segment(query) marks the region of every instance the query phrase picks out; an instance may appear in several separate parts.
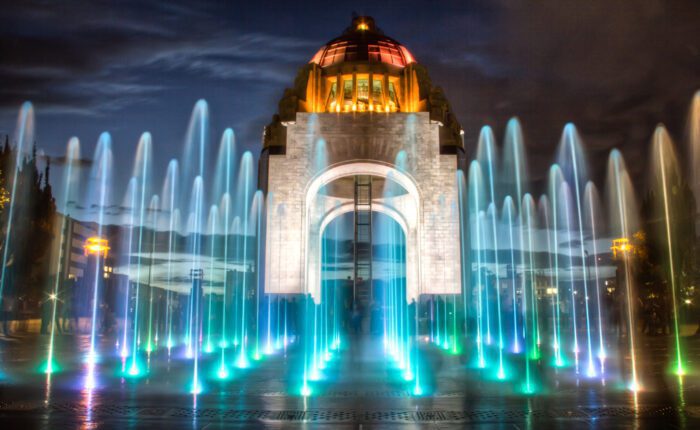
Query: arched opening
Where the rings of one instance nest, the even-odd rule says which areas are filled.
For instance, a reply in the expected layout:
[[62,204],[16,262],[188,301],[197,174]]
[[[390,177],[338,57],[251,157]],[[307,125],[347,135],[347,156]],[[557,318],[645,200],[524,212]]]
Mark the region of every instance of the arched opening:
[[[311,181],[306,191],[305,208],[305,229],[306,292],[311,295],[316,303],[320,303],[320,288],[322,277],[322,266],[321,262],[323,241],[323,234],[329,224],[337,217],[349,213],[354,214],[356,220],[366,215],[360,214],[358,210],[358,194],[365,192],[370,195],[364,210],[372,214],[379,213],[391,219],[399,226],[405,239],[405,248],[406,269],[405,278],[407,299],[416,298],[420,291],[419,284],[419,251],[420,225],[419,221],[420,197],[415,181],[407,174],[392,166],[376,162],[364,161],[358,161],[329,167]],[[373,277],[361,276],[356,269],[351,278],[355,285],[355,296],[358,291],[357,285],[360,278],[364,281]],[[358,226],[356,221],[354,241],[355,250],[354,263],[358,264]],[[366,191],[358,191],[358,178],[367,178]],[[375,297],[370,293],[364,293],[368,296],[363,305],[367,306]],[[374,214],[366,221],[370,225]],[[369,251],[371,255],[372,247],[370,239]],[[370,291],[374,285],[370,282]]]
[[340,338],[350,334],[368,333],[377,336],[389,336],[395,327],[392,327],[392,316],[398,313],[397,308],[406,304],[406,242],[405,228],[393,217],[382,211],[372,212],[373,224],[378,227],[372,232],[372,257],[373,271],[371,300],[367,303],[354,300],[353,262],[353,212],[346,212],[338,215],[328,222],[322,234],[321,257],[321,287],[320,298],[322,331],[334,342],[340,342]]

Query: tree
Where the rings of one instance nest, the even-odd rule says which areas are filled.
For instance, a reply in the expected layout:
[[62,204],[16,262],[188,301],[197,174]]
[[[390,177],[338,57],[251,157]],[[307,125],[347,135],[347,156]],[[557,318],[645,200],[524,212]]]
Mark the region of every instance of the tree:
[[[676,289],[677,307],[681,305],[680,301],[689,295],[691,285],[696,277],[696,230],[695,225],[696,203],[695,198],[687,182],[680,178],[672,183],[666,196],[668,209],[664,204],[663,190],[652,189],[646,194],[641,207],[641,229],[645,239],[643,244],[646,254],[644,261],[638,267],[637,275],[641,285],[648,285],[652,292],[668,299],[670,304],[672,281],[671,276],[673,272]],[[667,231],[666,212],[669,216]],[[669,264],[673,255],[673,267]]]
[[[49,272],[50,252],[54,234],[54,222],[56,214],[56,207],[50,183],[50,162],[46,164],[44,171],[40,173],[37,165],[36,146],[30,155],[21,159],[19,170],[15,166],[17,158],[16,147],[12,147],[7,136],[0,154],[0,206],[1,238],[0,247],[4,247],[8,242],[6,236],[11,221],[12,225],[6,270],[11,270],[10,282],[5,285],[3,294],[13,294],[20,298],[30,301],[42,300],[42,294]],[[14,187],[14,202],[10,200],[12,187]],[[10,217],[9,204],[13,207],[11,220]]]

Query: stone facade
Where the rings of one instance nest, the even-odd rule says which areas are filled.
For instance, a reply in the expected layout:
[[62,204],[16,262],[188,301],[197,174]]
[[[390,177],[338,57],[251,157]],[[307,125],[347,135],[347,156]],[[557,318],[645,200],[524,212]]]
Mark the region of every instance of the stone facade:
[[350,210],[353,200],[331,197],[318,193],[319,188],[339,178],[365,174],[387,177],[403,186],[407,193],[401,196],[376,201],[376,209],[396,219],[406,235],[407,249],[406,277],[409,300],[420,294],[457,294],[461,288],[460,232],[456,175],[458,165],[457,154],[440,154],[440,124],[431,120],[428,112],[379,114],[375,113],[342,114],[297,112],[296,121],[286,124],[286,143],[284,154],[269,154],[267,162],[267,205],[265,293],[311,293],[317,300],[320,280],[320,240],[325,226],[335,217]]

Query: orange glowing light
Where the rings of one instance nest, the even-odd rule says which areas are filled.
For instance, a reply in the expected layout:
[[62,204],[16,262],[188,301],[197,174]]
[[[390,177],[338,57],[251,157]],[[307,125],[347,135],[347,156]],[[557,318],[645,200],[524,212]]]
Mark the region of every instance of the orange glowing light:
[[618,259],[618,253],[621,258],[622,257],[632,252],[634,247],[628,242],[630,241],[626,238],[616,238],[618,239],[613,239],[611,249],[613,253],[613,257]]
[[370,30],[369,29],[369,27],[367,23],[361,22],[357,25],[357,30],[362,31]]
[[100,237],[95,236],[87,239],[84,246],[85,256],[90,254],[95,255],[102,255],[106,257],[110,248],[108,240]]

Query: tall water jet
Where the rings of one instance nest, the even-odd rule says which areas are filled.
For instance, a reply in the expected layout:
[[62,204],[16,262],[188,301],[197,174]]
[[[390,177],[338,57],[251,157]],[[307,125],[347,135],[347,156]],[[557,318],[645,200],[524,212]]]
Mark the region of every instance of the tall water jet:
[[226,128],[222,134],[219,146],[218,153],[216,160],[216,166],[214,178],[214,196],[222,196],[233,191],[232,181],[235,179],[235,172],[236,168],[235,164],[237,153],[235,133],[231,128]]
[[[232,345],[235,350],[240,344],[240,328],[239,307],[240,303],[239,296],[239,281],[236,276],[232,276],[232,282],[233,282],[231,295],[232,316],[231,314],[233,336],[232,337]],[[240,250],[242,249],[241,238],[241,220],[239,216],[235,216],[232,222],[229,230],[233,239],[232,248],[232,254],[234,259],[240,258]],[[234,274],[237,274],[237,269],[234,269]]]
[[[671,292],[676,360],[675,373],[680,376],[685,375],[685,368],[680,340],[679,317],[679,282],[678,278],[680,254],[679,252],[680,242],[684,241],[682,235],[688,235],[689,232],[679,232],[683,224],[694,226],[695,209],[693,197],[684,192],[680,169],[670,136],[663,126],[659,124],[654,133],[652,147],[652,177],[654,182],[652,193],[659,193],[662,199],[654,210],[661,212],[660,217],[664,220],[663,225],[668,263],[668,275]],[[692,203],[691,211],[683,211],[682,206],[687,206]],[[689,242],[689,247],[695,246],[693,242]],[[676,213],[671,213],[672,207]],[[693,233],[691,240],[695,240]],[[684,221],[684,217],[690,218]]]
[[585,222],[588,228],[590,228],[592,238],[591,240],[593,251],[593,264],[597,313],[598,344],[598,356],[601,372],[604,374],[606,354],[603,325],[603,312],[600,289],[601,289],[600,279],[598,250],[597,243],[599,237],[598,235],[602,230],[599,221],[605,219],[602,210],[602,205],[595,185],[589,181],[586,185],[584,193]]
[[196,176],[206,177],[207,160],[207,156],[209,136],[209,111],[207,102],[201,98],[195,104],[189,122],[184,144],[183,155],[181,159],[181,179],[183,184],[192,184]]
[[620,239],[620,247],[613,246],[614,255],[619,263],[618,272],[622,271],[624,276],[627,322],[627,332],[629,343],[629,351],[631,359],[629,389],[636,393],[641,387],[637,370],[635,328],[634,320],[635,316],[635,300],[630,258],[630,253],[634,251],[630,245],[631,234],[636,230],[638,225],[636,204],[632,184],[622,156],[618,150],[612,150],[608,162],[606,185],[606,189],[608,193],[608,206],[610,210],[610,232]]
[[66,231],[70,220],[69,207],[69,203],[74,202],[78,199],[80,172],[79,168],[80,158],[80,143],[77,137],[71,137],[67,145],[61,190],[61,197],[58,204],[59,215],[56,220],[60,225],[59,230],[60,232],[57,244],[58,254],[56,261],[56,276],[54,282],[52,291],[49,298],[52,302],[51,317],[51,328],[47,359],[44,371],[49,375],[54,372],[55,368],[54,361],[54,349],[56,325],[58,320],[57,306],[60,299],[59,294],[65,268],[63,267],[66,236]]
[[[288,319],[288,311],[287,300],[285,297],[284,300],[278,300],[278,304],[277,333],[276,338],[278,343],[277,348],[284,348],[285,352],[289,342]],[[285,204],[276,204],[274,201],[274,196],[272,193],[268,193],[268,199],[266,206],[270,209],[275,207],[276,215],[280,221],[280,225],[284,223],[285,209]],[[282,257],[280,252],[277,256],[277,261],[269,261],[265,264],[273,264],[282,265]],[[281,242],[282,233],[282,229],[278,228],[276,233],[278,241]],[[281,291],[281,277],[278,277],[275,281],[277,285],[277,289]],[[283,309],[280,303],[283,302]]]
[[523,133],[519,120],[517,118],[513,118],[508,121],[505,134],[505,144],[503,156],[503,164],[501,178],[504,189],[506,194],[513,196],[514,200],[520,204],[524,193],[530,191],[527,189],[529,176],[527,168],[527,163]]
[[499,252],[497,226],[496,201],[496,194],[494,180],[495,175],[494,168],[496,164],[495,157],[495,147],[494,143],[495,139],[490,127],[484,127],[481,131],[478,144],[477,155],[481,161],[482,169],[487,171],[489,191],[488,195],[490,200],[488,214],[491,222],[492,246],[494,257],[494,264],[496,299],[496,308],[498,332],[499,365],[497,373],[498,379],[504,379],[505,375],[503,363],[503,347],[504,349],[502,322],[501,307],[501,297],[499,283],[500,275]]
[[560,167],[556,164],[550,167],[548,178],[548,191],[551,198],[551,229],[552,233],[551,244],[551,252],[553,255],[553,270],[555,289],[555,295],[556,301],[555,305],[554,320],[556,327],[554,334],[555,365],[559,367],[563,366],[564,362],[562,353],[563,345],[561,334],[560,295],[561,297],[560,276],[559,251],[559,195],[561,186],[564,182]]
[[[464,342],[469,334],[469,330],[468,293],[472,284],[471,269],[471,249],[469,237],[470,235],[470,229],[466,227],[470,223],[469,198],[467,180],[463,171],[461,169],[456,172],[456,179],[458,186],[460,233],[461,277],[462,290],[461,291],[463,303],[463,319],[464,323],[463,330]],[[430,340],[433,340],[432,324],[430,334]]]
[[148,330],[146,350],[147,354],[150,354],[155,347],[155,343],[157,342],[158,333],[155,334],[155,342],[154,344],[153,325],[153,295],[154,291],[153,278],[153,262],[155,251],[156,241],[158,226],[158,221],[160,213],[159,208],[159,196],[155,195],[151,198],[148,210],[150,214],[151,234],[151,240],[149,248],[149,258],[148,256],[149,265],[147,277],[147,284],[149,297],[148,300]]
[[[310,394],[309,380],[317,380],[321,377],[319,372],[318,335],[318,308],[316,300],[320,300],[320,292],[316,290],[310,290],[309,287],[319,288],[315,285],[311,286],[308,280],[304,293],[305,293],[304,311],[307,316],[310,314],[309,306],[313,312],[313,318],[307,317],[304,331],[306,338],[304,342],[304,367],[302,379],[302,395]],[[308,166],[315,175],[324,171],[328,165],[328,152],[325,139],[319,136],[320,132],[317,114],[312,114],[309,119],[307,127],[307,143],[312,150],[309,155]],[[307,209],[308,213],[322,213],[323,207],[321,200],[315,198]],[[306,274],[308,279],[315,278],[320,286],[320,280],[317,273],[309,271],[307,266]],[[323,188],[318,192],[323,192]]]
[[168,214],[168,238],[166,284],[166,314],[165,318],[166,336],[166,346],[169,353],[174,344],[172,327],[173,317],[172,311],[173,277],[173,254],[176,247],[177,233],[179,230],[179,218],[178,199],[179,195],[178,180],[178,161],[173,159],[169,163],[162,191],[161,210]]
[[246,296],[250,274],[248,272],[248,261],[251,255],[251,250],[249,246],[249,235],[251,230],[250,217],[250,210],[252,203],[253,193],[253,175],[252,154],[247,150],[243,155],[240,162],[237,196],[236,200],[239,204],[237,207],[237,213],[240,217],[241,226],[240,230],[241,250],[240,257],[242,261],[243,270],[240,288],[239,336],[240,346],[236,363],[237,367],[244,368],[248,366],[247,351],[248,336],[246,324],[247,313]]
[[229,253],[231,217],[233,216],[231,199],[232,187],[231,181],[235,174],[235,156],[236,158],[235,135],[231,128],[225,130],[221,138],[216,175],[217,187],[218,190],[217,195],[221,195],[220,210],[222,211],[223,235],[223,271],[224,273],[223,284],[221,320],[221,340],[219,345],[221,350],[220,363],[218,373],[219,378],[226,378],[228,374],[226,363],[226,350],[228,346],[227,317],[229,277]]
[[129,353],[128,339],[129,331],[129,322],[131,290],[131,284],[135,278],[135,274],[132,268],[131,260],[137,222],[138,212],[137,204],[138,200],[138,185],[137,178],[132,177],[127,186],[123,205],[129,209],[127,214],[125,214],[124,224],[129,226],[127,237],[125,241],[126,255],[122,257],[127,268],[127,278],[123,309],[123,323],[121,347],[121,357],[125,359]]
[[[531,232],[534,227],[534,218],[530,206],[531,198],[529,194],[525,194],[523,203],[521,203],[522,212],[520,215],[520,224],[519,228],[523,238],[526,230],[528,236],[521,244],[520,252],[522,256],[521,261],[523,262],[522,275],[522,308],[523,322],[522,326],[525,352],[524,356],[525,372],[524,392],[529,394],[534,392],[533,379],[532,371],[530,362],[538,358],[537,347],[537,333],[535,327],[534,321],[536,317],[535,307],[531,298],[535,287],[533,282],[534,278],[532,271],[532,257],[533,251],[531,237]],[[529,281],[527,275],[530,272]]]
[[493,259],[494,265],[494,286],[493,290],[495,294],[496,310],[496,324],[498,331],[498,361],[497,378],[501,380],[505,379],[504,359],[503,352],[504,347],[502,315],[501,308],[500,273],[500,268],[498,254],[499,249],[498,245],[497,220],[496,207],[494,203],[489,203],[486,213],[491,225],[490,249],[492,249],[494,255]]
[[[340,314],[338,291],[340,286],[336,275],[333,280],[332,284],[333,298],[333,343],[332,343],[334,349],[340,348]],[[340,220],[337,220],[334,224],[333,239],[334,237],[333,262],[332,261],[334,273],[339,270],[340,262],[340,248],[339,244],[340,240]],[[340,208],[342,202],[338,201],[335,204],[336,208]],[[386,317],[384,319],[384,333],[386,333]],[[386,344],[386,334],[385,335],[385,346]],[[385,304],[386,302],[386,292],[385,294]]]
[[476,239],[474,242],[475,249],[474,253],[476,257],[476,269],[477,319],[477,333],[476,337],[478,361],[477,365],[481,368],[485,367],[484,344],[485,329],[488,334],[488,318],[485,319],[485,308],[488,313],[488,303],[484,304],[483,295],[484,284],[483,275],[483,270],[481,258],[482,246],[482,228],[480,216],[480,209],[483,204],[483,179],[480,166],[477,161],[473,161],[470,166],[469,173],[469,204],[470,236]]
[[[105,210],[110,202],[110,198],[112,171],[112,165],[111,136],[107,133],[102,133],[97,144],[92,168],[90,174],[88,200],[86,207],[90,208],[90,215],[97,224],[97,240],[104,240],[103,231]],[[96,339],[97,315],[99,304],[101,280],[99,274],[101,258],[106,258],[108,248],[87,249],[88,253],[94,254],[94,283],[92,287],[92,306],[90,344],[86,360],[88,367],[88,373],[85,386],[89,389],[94,387],[94,365],[96,361]]]
[[219,369],[217,374],[220,379],[225,379],[228,375],[226,360],[226,350],[229,346],[228,337],[228,314],[227,312],[229,305],[228,299],[229,295],[229,260],[230,236],[231,226],[232,204],[230,194],[230,189],[222,195],[219,210],[222,221],[223,232],[221,256],[223,260],[222,271],[223,269],[222,285],[221,324],[221,331],[219,344],[220,352],[220,360]]
[[[522,222],[524,218],[524,213],[522,205],[524,195],[528,192],[527,186],[529,177],[527,169],[527,163],[523,133],[519,120],[516,118],[511,118],[506,126],[504,155],[502,176],[503,178],[503,185],[507,195],[512,195],[517,205],[517,210],[522,227],[518,229],[519,235],[518,245],[520,250],[520,266],[524,269],[527,265],[524,259],[526,254],[522,251],[526,248],[526,240],[522,226]],[[527,324],[522,323],[523,337],[527,344],[527,339],[524,333]],[[523,272],[523,281],[525,278],[525,273]],[[523,313],[523,320],[526,316]],[[513,276],[515,276],[515,267],[514,272]]]
[[[553,256],[552,230],[553,226],[552,208],[548,196],[544,194],[539,198],[538,207],[539,217],[541,221],[545,234],[547,257],[547,271],[552,279],[558,280],[558,268],[555,269],[555,260]],[[558,282],[555,282],[551,295],[551,320],[552,324],[551,328],[552,344],[555,360],[555,365],[560,366],[563,364],[559,352],[559,326],[558,299],[559,293],[558,286]]]
[[140,374],[140,369],[138,363],[138,346],[140,338],[139,312],[140,310],[140,288],[142,281],[142,260],[144,245],[144,231],[146,222],[147,210],[147,199],[150,194],[151,171],[152,155],[152,139],[150,133],[144,132],[141,136],[138,145],[132,176],[135,180],[137,185],[137,200],[136,202],[138,210],[138,231],[136,239],[136,266],[135,299],[133,321],[133,331],[131,357],[129,370],[129,374],[133,376]]
[[190,264],[190,277],[192,284],[190,291],[189,306],[189,314],[187,355],[193,359],[193,380],[190,392],[195,395],[199,394],[202,389],[199,377],[199,360],[202,330],[202,284],[203,278],[202,255],[203,212],[204,198],[203,180],[201,176],[197,176],[194,181],[190,201],[190,210],[189,235],[191,259]]
[[216,248],[217,236],[219,233],[218,206],[212,205],[209,210],[206,229],[209,240],[209,249],[208,286],[208,300],[206,318],[206,331],[205,352],[210,353],[213,351],[212,336],[213,306],[215,274]]
[[689,170],[692,174],[692,185],[695,198],[700,200],[700,90],[693,95],[690,109],[688,123],[688,144],[690,148],[690,156],[691,164]]
[[260,299],[264,291],[262,287],[263,278],[262,277],[262,268],[264,263],[263,259],[264,251],[262,247],[264,235],[263,229],[264,211],[264,196],[261,190],[257,190],[254,194],[251,206],[251,218],[254,223],[251,230],[252,235],[255,239],[255,267],[254,271],[255,281],[255,294],[256,298],[255,309],[255,315],[256,327],[255,338],[254,359],[258,361],[261,357],[260,349],[261,321],[260,309],[261,303]]
[[586,166],[580,137],[574,125],[570,123],[565,126],[560,145],[559,156],[559,163],[574,192],[578,238],[581,256],[582,278],[584,290],[584,307],[585,311],[587,350],[588,355],[587,374],[590,377],[595,375],[595,371],[591,335],[587,267],[583,225],[583,198],[581,189],[586,185]]
[[510,279],[511,283],[512,317],[513,329],[512,333],[513,339],[512,351],[517,354],[521,351],[520,334],[518,327],[518,314],[517,283],[517,279],[515,275],[516,271],[515,244],[515,239],[514,230],[516,227],[515,205],[511,196],[507,196],[504,201],[502,216],[506,225],[508,230],[509,249],[511,273]]
[[[522,222],[521,229],[524,229],[526,239],[526,243],[523,252],[527,251],[527,258],[526,265],[527,269],[523,269],[523,279],[525,279],[526,270],[529,274],[529,288],[523,288],[523,295],[529,292],[529,304],[524,306],[524,310],[529,310],[530,324],[529,330],[531,337],[529,358],[535,360],[540,359],[540,349],[541,339],[536,287],[536,267],[535,259],[536,245],[534,233],[537,227],[536,212],[534,200],[530,194],[526,193],[523,198],[522,208],[523,212],[521,215]],[[522,313],[527,317],[527,311]],[[523,327],[528,327],[524,323]],[[528,300],[524,297],[523,301]]]
[[[569,282],[571,306],[571,315],[570,319],[571,327],[571,332],[573,339],[573,344],[572,351],[574,355],[574,364],[576,373],[579,373],[580,355],[578,309],[577,302],[578,292],[576,288],[576,284],[574,254],[571,249],[568,249],[569,271]],[[562,223],[565,243],[570,244],[572,243],[576,234],[572,225],[573,209],[574,205],[572,193],[568,182],[564,181],[560,184],[558,192],[557,201],[559,205],[558,210],[558,215]]]
[[[457,320],[458,320],[457,299],[459,294],[452,293],[452,353],[456,355],[459,351],[458,345],[459,341],[459,336]],[[499,343],[500,341],[499,361],[501,365],[499,371],[505,378],[505,372],[502,365],[503,359],[503,330],[501,326],[501,322],[500,311],[499,313]],[[459,197],[457,200],[450,203],[450,216],[453,222],[455,220],[459,221],[460,214],[459,201]],[[414,307],[414,311],[412,317],[416,322],[419,318],[419,307],[420,297],[418,297]],[[415,337],[416,347],[415,351],[417,355],[419,350],[417,346],[419,331],[419,326],[415,323]],[[500,287],[497,276],[497,294],[499,294],[499,310],[500,308]],[[497,210],[495,205],[493,205],[493,211]]]

